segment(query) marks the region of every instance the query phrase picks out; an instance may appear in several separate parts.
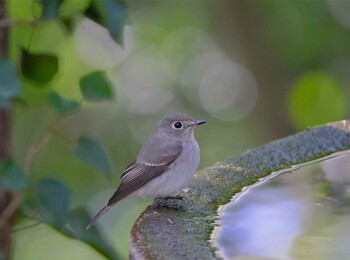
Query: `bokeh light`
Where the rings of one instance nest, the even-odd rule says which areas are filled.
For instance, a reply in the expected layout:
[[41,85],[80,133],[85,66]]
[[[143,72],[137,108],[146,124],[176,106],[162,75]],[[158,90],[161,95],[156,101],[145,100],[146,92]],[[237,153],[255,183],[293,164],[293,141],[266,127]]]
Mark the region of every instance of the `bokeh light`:
[[237,64],[230,62],[218,64],[207,71],[202,79],[200,89],[200,97],[203,108],[216,118],[223,120],[237,120],[241,119],[249,113],[255,106],[257,98],[257,85],[253,75],[245,68]]
[[343,26],[349,29],[350,29],[350,15],[349,17],[350,9],[350,2],[348,1],[337,1],[327,0],[331,13],[336,21]]
[[73,38],[75,44],[75,48],[79,56],[85,63],[94,68],[99,69],[106,69],[119,64],[125,60],[130,52],[132,48],[133,44],[131,38],[130,32],[130,28],[126,27],[124,32],[125,38],[125,48],[123,48],[117,43],[113,40],[106,28],[87,18],[85,18],[78,24],[74,32]]

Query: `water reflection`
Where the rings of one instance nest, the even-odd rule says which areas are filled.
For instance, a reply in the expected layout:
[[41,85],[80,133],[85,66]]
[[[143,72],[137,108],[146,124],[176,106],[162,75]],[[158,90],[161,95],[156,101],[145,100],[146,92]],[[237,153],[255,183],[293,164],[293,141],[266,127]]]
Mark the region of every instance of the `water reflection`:
[[225,208],[220,220],[221,228],[216,242],[219,247],[219,253],[226,259],[339,259],[350,259],[350,153],[315,164],[308,165],[290,173],[284,173],[267,181],[262,184],[251,188],[236,200]]

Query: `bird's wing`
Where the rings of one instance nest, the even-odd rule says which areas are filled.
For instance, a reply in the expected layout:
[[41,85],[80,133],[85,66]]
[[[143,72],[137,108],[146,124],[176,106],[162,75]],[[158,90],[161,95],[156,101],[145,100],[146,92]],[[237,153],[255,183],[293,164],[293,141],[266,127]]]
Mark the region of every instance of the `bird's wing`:
[[146,162],[139,162],[135,161],[130,164],[123,173],[121,179],[121,183],[117,190],[110,199],[105,207],[102,208],[94,217],[90,222],[87,227],[88,230],[92,225],[94,225],[99,218],[104,214],[116,203],[122,199],[126,197],[139,188],[154,178],[160,175],[164,172],[171,168],[174,163],[177,159],[181,153],[182,149],[182,144],[176,149],[178,149],[177,153],[173,154],[164,154],[160,156]]
[[[182,151],[182,144],[179,142],[172,142],[165,146],[162,144],[160,145],[162,149],[157,149],[162,152],[157,155],[153,155],[150,159],[149,155],[147,160],[138,160],[138,159],[133,162],[126,168],[121,177],[121,183],[117,190],[110,199],[107,205],[112,205],[122,199],[126,197],[144,185],[151,180],[159,176],[166,171],[171,168],[180,155]],[[165,148],[170,145],[169,149]]]
[[155,178],[171,168],[182,152],[182,146],[181,142],[168,140],[164,140],[164,138],[156,133],[153,135],[143,147],[137,157],[138,158],[126,168],[121,177],[121,183],[117,190],[110,199],[107,205],[100,210],[88,224],[87,229],[94,225],[99,218],[104,214],[116,203],[129,195],[144,185],[151,180]]

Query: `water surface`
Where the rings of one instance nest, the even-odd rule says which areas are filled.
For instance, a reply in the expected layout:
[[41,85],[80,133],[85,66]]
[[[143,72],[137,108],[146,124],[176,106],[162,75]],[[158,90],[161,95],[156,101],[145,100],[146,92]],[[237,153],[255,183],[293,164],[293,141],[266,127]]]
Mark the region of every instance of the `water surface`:
[[350,154],[346,153],[338,157],[301,167],[294,171],[278,175],[250,188],[224,207],[219,223],[220,227],[214,234],[214,243],[218,250],[218,254],[227,259],[350,259]]

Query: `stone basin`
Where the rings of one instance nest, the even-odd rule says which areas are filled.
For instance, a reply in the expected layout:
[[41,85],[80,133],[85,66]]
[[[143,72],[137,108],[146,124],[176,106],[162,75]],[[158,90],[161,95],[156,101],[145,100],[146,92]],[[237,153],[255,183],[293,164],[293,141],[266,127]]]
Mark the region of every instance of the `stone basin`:
[[215,164],[198,172],[186,191],[180,194],[185,197],[183,201],[173,201],[181,206],[182,210],[169,209],[159,206],[155,203],[146,208],[135,223],[131,231],[129,246],[130,259],[220,259],[210,241],[218,214],[219,207],[230,202],[231,198],[245,187],[253,184],[272,173],[292,166],[321,158],[334,153],[350,149],[350,119],[312,128],[288,137],[274,141],[254,150],[249,150],[242,154]]

